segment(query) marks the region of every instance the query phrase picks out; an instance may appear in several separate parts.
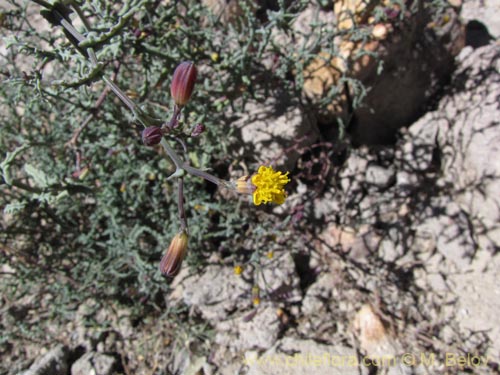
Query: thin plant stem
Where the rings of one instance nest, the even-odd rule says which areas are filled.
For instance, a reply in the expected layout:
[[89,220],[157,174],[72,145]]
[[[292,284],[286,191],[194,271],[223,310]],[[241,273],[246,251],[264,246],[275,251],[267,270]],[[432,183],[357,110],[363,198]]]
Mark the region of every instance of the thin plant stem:
[[199,169],[193,167],[185,163],[182,167],[186,172],[192,175],[200,177],[217,185],[218,186],[229,189],[230,190],[235,190],[235,185],[230,181],[225,180],[219,178]]
[[176,167],[177,171],[176,172],[179,173],[178,171],[180,170],[184,170],[183,164],[184,164],[180,157],[172,148],[165,139],[163,137],[160,143],[164,149],[167,154],[174,163]]
[[146,125],[143,121],[142,117],[138,112],[136,104],[111,80],[105,76],[102,77],[102,78],[108,86],[115,94],[129,109],[141,122],[145,127]]
[[179,177],[178,182],[178,210],[180,223],[181,227],[180,226],[181,231],[185,231],[188,227],[185,213],[184,202],[184,195],[183,191],[184,181],[183,177]]

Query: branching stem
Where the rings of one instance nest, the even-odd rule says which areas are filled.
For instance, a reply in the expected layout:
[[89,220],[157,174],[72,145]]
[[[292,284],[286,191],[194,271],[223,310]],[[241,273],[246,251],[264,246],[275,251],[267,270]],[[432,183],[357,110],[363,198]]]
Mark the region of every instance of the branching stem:
[[[195,168],[184,162],[174,149],[167,142],[164,137],[160,142],[165,151],[177,169],[171,177],[179,177],[179,196],[183,195],[183,180],[182,176],[184,171],[195,176],[200,177],[221,187],[234,190],[234,184],[228,181],[219,178],[199,169]],[[109,88],[134,115],[137,120],[145,127],[151,126],[150,121],[137,106],[112,80],[103,75],[102,78]],[[77,30],[63,17],[60,21],[61,25],[77,40],[80,45],[84,45],[89,42],[87,38]],[[88,31],[90,30],[90,25],[78,5],[74,1],[70,1],[71,5],[75,8],[77,14]],[[175,127],[182,108],[175,106],[171,120],[167,124],[168,127]],[[87,52],[92,66],[97,67],[99,63],[96,54],[92,47],[87,47]],[[183,205],[183,197],[181,206],[181,198],[179,197],[179,214],[181,218],[181,224],[184,228],[187,227]],[[52,5],[42,0],[32,0],[42,6],[50,9]]]

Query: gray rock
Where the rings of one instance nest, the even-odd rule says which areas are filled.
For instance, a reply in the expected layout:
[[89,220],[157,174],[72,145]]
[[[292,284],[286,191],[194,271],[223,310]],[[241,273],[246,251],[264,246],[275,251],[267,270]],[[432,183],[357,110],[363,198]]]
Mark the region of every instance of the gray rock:
[[415,186],[419,183],[418,176],[414,173],[412,173],[404,171],[399,171],[396,176],[396,183],[401,189],[410,188]]
[[316,282],[311,285],[307,291],[302,304],[300,318],[298,318],[299,324],[297,327],[297,332],[305,337],[323,342],[329,342],[332,338],[333,334],[338,331],[339,322],[331,317],[331,311],[339,308],[338,305],[339,302],[337,298],[339,290],[338,274],[334,275],[331,273],[324,273],[319,276]]
[[456,317],[464,334],[481,331],[486,332],[491,343],[490,350],[485,355],[496,353],[500,347],[500,331],[497,324],[499,287],[496,281],[500,268],[497,254],[500,241],[500,228],[498,221],[500,214],[500,110],[498,103],[500,91],[500,45],[496,44],[476,49],[463,57],[454,82],[455,94],[442,100],[434,116],[448,119],[446,127],[440,128],[438,141],[442,150],[443,181],[451,187],[454,202],[447,203],[447,217],[441,217],[439,223],[427,223],[427,232],[433,231],[437,241],[437,249],[457,265],[459,272],[450,276],[452,292],[457,296],[459,309]]
[[21,375],[67,375],[68,371],[68,366],[69,352],[68,348],[63,345],[58,345],[40,358],[35,361],[29,369],[21,373]]
[[[323,25],[323,27],[330,27],[335,24],[335,16],[331,9],[325,10],[321,9],[318,4],[314,2],[310,2],[304,10],[300,13],[295,21],[292,25],[292,28],[295,33],[297,39],[295,40],[296,45],[302,45],[305,47],[309,48],[320,40],[317,33],[313,33],[315,27],[319,25]],[[287,41],[291,43],[291,40]]]
[[340,251],[358,262],[368,262],[373,254],[375,254],[380,245],[380,238],[368,225],[362,225],[357,228],[354,228],[346,226],[338,226],[334,224],[331,224],[319,235],[320,241],[325,252]]
[[[172,284],[173,290],[169,298],[169,303],[175,303],[175,300],[181,300],[189,306],[195,307],[209,322],[216,323],[226,320],[234,311],[247,309],[252,306],[251,291],[253,285],[251,281],[251,273],[236,276],[232,267],[212,265],[205,268],[204,274],[197,274],[185,277],[178,277],[179,282]],[[300,280],[296,272],[293,259],[288,252],[276,252],[271,259],[263,256],[262,263],[262,272],[257,273],[254,283],[260,287],[263,300],[268,298],[275,302],[296,302],[301,300]]]
[[500,22],[498,22],[498,16],[500,13],[500,2],[497,0],[464,0],[461,12],[461,16],[466,22],[469,21],[476,20],[482,22],[487,28],[490,34],[496,38],[500,37]]
[[320,276],[316,282],[309,287],[305,296],[302,303],[302,310],[303,314],[308,315],[317,315],[321,314],[325,312],[325,306],[330,300],[332,296],[332,291],[334,283],[333,276],[329,273]]
[[289,337],[286,337],[281,340],[271,349],[263,353],[260,357],[254,352],[247,352],[245,358],[245,362],[248,367],[248,375],[293,375],[298,374],[333,375],[337,374],[348,375],[368,374],[367,367],[360,366],[358,357],[355,350],[341,345],[332,346],[319,344],[311,340],[302,340]]
[[284,97],[270,98],[264,103],[250,101],[246,104],[244,116],[237,120],[234,124],[240,131],[244,152],[248,154],[260,164],[271,165],[288,170],[294,167],[301,153],[301,149],[313,143],[317,140],[319,132],[316,125],[316,120],[302,109],[300,105]]
[[71,367],[71,375],[111,375],[115,369],[117,365],[117,361],[115,357],[106,354],[95,352],[89,352],[84,355],[77,360]]
[[[443,98],[435,111],[429,113],[416,124],[416,128],[410,127],[408,141],[417,141],[439,151],[439,177],[434,186],[441,191],[439,195],[430,198],[414,224],[415,232],[421,237],[415,250],[422,251],[426,269],[426,285],[423,289],[435,291],[454,299],[455,307],[449,314],[459,327],[461,337],[467,337],[472,332],[484,332],[490,345],[481,354],[490,357],[500,350],[500,331],[497,324],[499,287],[496,281],[500,268],[497,254],[500,241],[500,230],[498,222],[500,215],[500,109],[498,102],[500,91],[500,44],[463,51],[459,67],[453,78],[449,96]],[[426,126],[427,136],[419,139],[413,135],[421,134]],[[423,154],[420,159],[428,163],[431,156]]]
[[284,251],[275,253],[272,259],[262,259],[262,272],[258,273],[257,285],[268,295],[273,302],[285,301],[288,303],[295,302],[299,302],[302,298],[302,294],[300,288],[300,280],[296,271],[294,260],[289,252]]
[[177,374],[191,375],[195,375],[200,373],[200,371],[205,371],[204,374],[210,374],[210,372],[204,370],[206,369],[209,370],[210,366],[208,365],[206,357],[199,357],[193,354],[185,347],[180,350],[176,352],[173,359],[171,363],[172,368],[172,372]]
[[169,300],[172,304],[172,299],[179,298],[187,305],[197,308],[201,313],[205,319],[214,323],[226,319],[230,313],[234,311],[238,308],[247,308],[251,306],[251,300],[248,296],[252,286],[244,278],[234,275],[233,268],[214,265],[205,268],[205,273],[192,275],[182,279],[183,280],[173,286],[174,289]]
[[439,126],[437,141],[441,152],[442,186],[448,187],[455,203],[447,203],[448,218],[452,219],[458,227],[454,229],[449,226],[445,233],[451,240],[456,234],[467,235],[469,240],[460,246],[469,255],[480,249],[495,251],[500,243],[500,227],[497,222],[500,214],[500,134],[498,98],[500,94],[500,45],[490,45],[476,50],[463,58],[454,79],[454,90],[455,94],[442,100],[437,111],[427,116],[441,120],[433,126]]
[[362,185],[364,181],[365,172],[367,168],[369,160],[365,150],[360,150],[353,151],[347,160],[344,167],[339,175],[340,180],[340,184],[344,193],[351,195],[356,194],[362,189]]
[[378,165],[370,164],[366,171],[366,183],[374,185],[380,188],[386,188],[394,181],[395,177],[395,171],[391,168],[385,168]]
[[243,11],[238,1],[232,0],[227,1],[217,0],[203,0],[203,5],[207,7],[211,12],[215,16],[220,18],[222,22],[227,23],[233,23],[237,20],[241,18]]
[[255,315],[248,313],[233,319],[219,323],[216,328],[218,332],[214,341],[219,345],[229,347],[231,352],[235,353],[244,350],[255,349],[264,350],[269,348],[276,342],[281,327],[281,323],[278,317],[276,308],[271,306],[261,307],[256,311]]
[[340,211],[341,207],[341,202],[337,198],[333,192],[327,191],[322,195],[314,199],[312,206],[312,210],[314,211],[314,215],[316,219],[325,221],[329,218],[335,213]]
[[458,274],[452,274],[450,277],[452,292],[457,296],[458,304],[456,312],[459,323],[464,336],[469,332],[486,332],[491,343],[490,347],[482,355],[494,358],[500,350],[500,326],[498,323],[498,313],[500,310],[500,285],[498,282],[498,275],[500,272],[500,260],[498,256],[492,259],[488,254],[483,254],[466,268],[469,271]]
[[405,142],[401,147],[401,162],[398,168],[397,183],[398,187],[408,187],[410,192],[420,183],[419,175],[433,176],[435,188],[443,192],[438,196],[434,196],[418,214],[419,218],[416,223],[417,232],[426,232],[433,238],[440,253],[461,268],[466,266],[470,258],[480,249],[494,251],[500,242],[500,229],[498,222],[500,210],[500,135],[498,97],[500,93],[500,45],[491,45],[474,50],[470,49],[460,55],[460,64],[453,77],[450,95],[443,98],[435,111],[428,113],[408,129],[404,137]]
[[[401,148],[402,153],[400,157],[402,160],[401,173],[413,174],[417,172],[424,172],[428,170],[432,167],[433,153],[437,146],[437,137],[440,127],[446,124],[446,119],[434,119],[428,113],[412,125],[404,135],[405,141]],[[398,176],[402,181],[409,180],[411,181],[411,177],[407,178]]]
[[422,231],[430,234],[435,241],[437,250],[450,262],[454,264],[460,269],[465,269],[470,262],[470,257],[474,256],[475,248],[475,243],[470,231],[466,229],[468,226],[468,216],[467,212],[461,210],[456,203],[450,202],[449,204],[441,206],[435,204],[434,208],[442,210],[442,215],[438,216],[429,217],[416,227],[418,232]]

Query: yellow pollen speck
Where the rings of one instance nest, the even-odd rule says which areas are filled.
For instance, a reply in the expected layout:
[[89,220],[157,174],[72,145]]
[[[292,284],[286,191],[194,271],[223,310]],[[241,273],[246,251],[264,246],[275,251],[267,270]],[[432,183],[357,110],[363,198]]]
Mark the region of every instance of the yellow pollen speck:
[[243,270],[243,267],[240,265],[238,265],[234,267],[234,274],[238,276],[242,274]]
[[252,287],[252,301],[254,306],[258,306],[259,305],[261,301],[260,296],[260,288],[256,285]]

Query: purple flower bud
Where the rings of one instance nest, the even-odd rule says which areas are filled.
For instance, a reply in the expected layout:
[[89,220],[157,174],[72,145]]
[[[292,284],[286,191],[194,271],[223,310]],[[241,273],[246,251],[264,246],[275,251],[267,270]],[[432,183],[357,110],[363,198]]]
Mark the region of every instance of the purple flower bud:
[[141,30],[138,28],[137,28],[133,30],[133,35],[137,38],[139,38],[141,34]]
[[172,80],[171,89],[171,94],[176,104],[181,107],[185,105],[189,100],[192,94],[194,86],[197,76],[197,70],[193,62],[187,61],[178,65],[174,72]]
[[400,11],[398,10],[400,9],[392,8],[385,8],[384,10],[386,15],[389,19],[393,19],[399,16]]
[[195,125],[191,133],[191,136],[194,137],[201,135],[205,130],[205,126],[203,124],[199,123]]
[[143,130],[142,135],[142,139],[143,143],[147,146],[153,146],[159,144],[163,136],[163,134],[161,128],[155,126],[151,126]]

